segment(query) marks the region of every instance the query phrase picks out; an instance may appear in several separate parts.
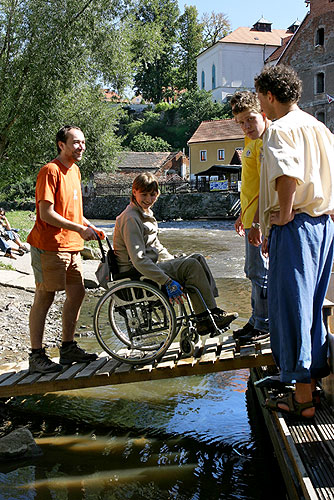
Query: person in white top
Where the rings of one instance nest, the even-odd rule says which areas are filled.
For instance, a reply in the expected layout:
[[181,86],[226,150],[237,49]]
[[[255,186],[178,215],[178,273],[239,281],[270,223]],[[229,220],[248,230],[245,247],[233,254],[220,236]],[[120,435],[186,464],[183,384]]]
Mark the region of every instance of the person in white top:
[[327,353],[328,339],[322,316],[322,306],[327,291],[333,260],[334,225],[329,214],[333,214],[334,204],[333,166],[334,162],[334,136],[323,124],[310,115],[300,110],[297,104],[302,90],[301,82],[294,70],[288,66],[279,65],[274,67],[265,67],[259,76],[255,77],[255,87],[263,110],[269,119],[275,120],[263,136],[263,160],[261,173],[259,207],[261,228],[264,236],[263,249],[269,253],[268,298],[269,324],[272,352],[280,371],[281,383],[295,383],[296,391],[285,397],[266,400],[268,410],[286,412],[304,418],[312,418],[315,412],[314,397],[317,380],[328,375]]

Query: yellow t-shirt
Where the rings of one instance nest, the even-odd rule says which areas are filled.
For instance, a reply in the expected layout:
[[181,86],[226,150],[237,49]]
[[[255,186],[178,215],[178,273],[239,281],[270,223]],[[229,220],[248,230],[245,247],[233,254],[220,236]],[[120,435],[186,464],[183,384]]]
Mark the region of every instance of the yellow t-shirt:
[[241,188],[240,198],[241,204],[241,218],[244,228],[249,229],[253,221],[256,210],[257,210],[260,184],[260,173],[261,167],[260,154],[262,146],[262,139],[251,140],[246,135],[245,140],[245,146],[242,155],[242,165]]

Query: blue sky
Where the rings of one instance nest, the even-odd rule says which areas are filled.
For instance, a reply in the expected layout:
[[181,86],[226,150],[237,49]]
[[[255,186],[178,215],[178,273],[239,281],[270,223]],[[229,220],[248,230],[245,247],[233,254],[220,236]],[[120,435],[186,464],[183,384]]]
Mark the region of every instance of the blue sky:
[[223,12],[230,20],[232,31],[241,26],[246,26],[250,27],[262,16],[271,22],[274,29],[284,29],[291,25],[297,18],[302,21],[308,10],[304,0],[281,0],[272,2],[268,0],[256,0],[252,1],[246,0],[232,0],[228,1],[216,0],[178,0],[179,6],[181,13],[184,11],[184,5],[195,5],[200,15],[204,12]]

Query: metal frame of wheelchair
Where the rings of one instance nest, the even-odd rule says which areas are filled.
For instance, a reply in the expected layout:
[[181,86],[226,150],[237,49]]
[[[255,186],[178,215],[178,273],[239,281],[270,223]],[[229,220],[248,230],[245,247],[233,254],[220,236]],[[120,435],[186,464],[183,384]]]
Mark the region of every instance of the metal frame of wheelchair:
[[[114,276],[115,279],[108,283],[108,289],[100,298],[95,308],[93,325],[96,337],[103,350],[115,359],[119,361],[131,364],[148,364],[160,359],[174,340],[179,336],[180,348],[185,355],[191,356],[199,339],[196,327],[195,314],[188,294],[190,290],[197,294],[208,313],[212,323],[211,336],[219,335],[224,331],[218,328],[200,292],[196,287],[188,286],[182,303],[172,305],[167,295],[159,285],[137,274],[135,279],[131,278],[131,273],[117,273],[116,262],[112,247],[107,239],[109,247],[110,276]],[[102,262],[105,257],[102,248]]]

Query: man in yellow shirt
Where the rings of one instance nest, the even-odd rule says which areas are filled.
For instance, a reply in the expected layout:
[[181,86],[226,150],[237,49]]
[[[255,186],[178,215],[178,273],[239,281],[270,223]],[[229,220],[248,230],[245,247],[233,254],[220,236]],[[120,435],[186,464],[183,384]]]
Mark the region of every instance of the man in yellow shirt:
[[241,127],[245,135],[245,146],[242,156],[242,173],[240,198],[241,202],[241,213],[234,225],[239,236],[245,236],[245,274],[251,280],[252,286],[251,302],[252,314],[244,328],[234,331],[234,338],[239,340],[241,345],[258,340],[263,340],[269,336],[267,297],[267,283],[268,261],[261,252],[261,245],[255,247],[252,243],[261,243],[261,232],[258,220],[258,203],[260,183],[260,174],[261,164],[260,155],[262,148],[262,136],[270,123],[262,111],[256,94],[249,91],[235,92],[231,100],[232,111],[236,121]]

